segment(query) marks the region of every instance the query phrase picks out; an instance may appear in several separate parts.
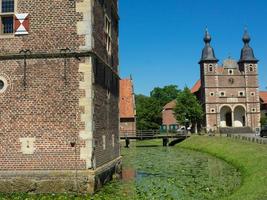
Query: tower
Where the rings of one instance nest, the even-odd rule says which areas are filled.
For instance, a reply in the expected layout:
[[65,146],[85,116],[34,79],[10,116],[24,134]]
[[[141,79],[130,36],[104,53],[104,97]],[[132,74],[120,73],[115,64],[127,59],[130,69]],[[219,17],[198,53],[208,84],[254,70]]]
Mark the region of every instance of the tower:
[[260,127],[260,101],[259,94],[258,73],[258,60],[255,58],[254,53],[252,48],[249,44],[251,39],[247,30],[246,28],[245,30],[242,38],[244,45],[241,51],[240,59],[238,63],[239,67],[239,69],[242,73],[244,75],[245,81],[246,104],[246,109],[247,126],[251,127],[255,132],[255,129]]
[[204,121],[203,125],[208,129],[209,129],[215,125],[216,127],[217,125],[216,114],[216,111],[210,103],[216,101],[216,90],[214,87],[214,83],[217,87],[218,80],[216,74],[217,70],[217,66],[218,60],[215,56],[214,50],[213,49],[210,44],[211,40],[211,37],[207,29],[206,29],[204,37],[204,41],[205,45],[202,51],[202,55],[201,58],[199,62],[200,66],[201,88],[201,103],[202,103],[205,115],[204,117]]

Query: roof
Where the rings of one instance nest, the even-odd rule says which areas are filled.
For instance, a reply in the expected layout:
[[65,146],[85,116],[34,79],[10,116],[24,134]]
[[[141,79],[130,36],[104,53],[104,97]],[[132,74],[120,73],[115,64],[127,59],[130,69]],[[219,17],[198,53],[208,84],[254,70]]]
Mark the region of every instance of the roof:
[[120,118],[134,118],[135,116],[135,104],[133,88],[133,84],[131,79],[124,79],[120,80],[120,100],[119,104],[120,110]]
[[251,40],[247,30],[245,30],[244,34],[242,39],[244,43],[244,46],[241,51],[240,61],[238,62],[257,62],[259,61],[255,58],[253,50],[249,45],[250,40]]
[[195,93],[196,92],[200,89],[201,85],[201,80],[198,80],[192,88],[191,91],[191,93]]
[[237,69],[238,67],[238,65],[236,61],[232,59],[229,58],[225,60],[224,59],[223,66],[225,68]]
[[201,63],[209,61],[210,62],[218,62],[218,60],[215,56],[215,54],[213,49],[210,45],[211,39],[210,33],[209,35],[207,28],[205,34],[204,39],[205,45],[204,49],[203,47],[200,63]]
[[166,109],[173,109],[174,108],[176,104],[176,100],[172,100],[172,101],[166,104],[163,108]]
[[259,94],[261,100],[263,104],[267,104],[267,91],[260,91]]

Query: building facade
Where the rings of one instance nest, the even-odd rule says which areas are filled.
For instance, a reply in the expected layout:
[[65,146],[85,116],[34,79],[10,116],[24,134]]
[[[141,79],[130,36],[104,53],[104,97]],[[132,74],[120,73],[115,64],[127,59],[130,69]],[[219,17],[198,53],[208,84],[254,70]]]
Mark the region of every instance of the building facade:
[[240,59],[238,62],[232,59],[227,59],[223,62],[223,66],[218,66],[218,61],[215,56],[214,51],[210,44],[211,38],[207,30],[204,39],[205,45],[200,62],[200,76],[201,80],[200,95],[200,100],[203,106],[205,113],[204,127],[205,126],[207,130],[216,130],[219,128],[237,128],[241,131],[253,131],[260,127],[260,103],[258,77],[258,61],[255,57],[252,49],[249,44],[250,40],[249,34],[246,30],[243,37],[244,46],[241,51]]
[[133,83],[132,78],[126,78],[128,79],[124,79],[120,80],[120,105],[119,103],[120,111],[120,133],[121,135],[130,134],[136,134],[136,114],[135,99]]
[[176,131],[178,129],[179,125],[175,117],[174,109],[176,105],[176,100],[174,100],[168,103],[163,107],[162,114],[162,122],[161,131],[165,132],[168,131]]
[[118,50],[118,0],[85,0],[73,1],[59,0],[55,1],[17,0],[1,1],[1,2],[0,65],[0,192],[75,192],[93,192],[111,178],[113,174],[120,172],[119,129],[119,110],[118,105],[119,97]]

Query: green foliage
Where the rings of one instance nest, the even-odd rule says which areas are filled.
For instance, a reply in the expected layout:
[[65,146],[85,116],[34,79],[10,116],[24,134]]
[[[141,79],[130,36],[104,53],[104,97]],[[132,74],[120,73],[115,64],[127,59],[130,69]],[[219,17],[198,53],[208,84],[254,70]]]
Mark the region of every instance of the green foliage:
[[263,114],[261,116],[261,120],[260,121],[261,125],[267,125],[267,116]]
[[162,88],[157,87],[153,89],[150,93],[150,96],[156,100],[158,101],[161,106],[162,107],[168,103],[176,98],[180,91],[176,85],[169,85]]
[[197,123],[201,121],[203,116],[203,112],[202,108],[195,95],[192,94],[189,88],[185,87],[183,91],[179,93],[176,99],[176,106],[174,110],[176,117],[176,118],[179,123],[184,125],[187,119],[192,123]]
[[161,123],[161,109],[162,109],[158,101],[153,98],[142,95],[136,95],[136,102],[137,122],[137,129],[141,130],[158,129]]
[[188,139],[177,147],[182,147],[208,153],[226,161],[234,166],[241,171],[242,179],[242,183],[241,187],[237,190],[229,197],[223,197],[220,199],[235,200],[239,199],[246,200],[262,200],[267,199],[267,159],[266,155],[267,149],[267,145],[253,143],[245,141],[239,140],[234,140],[226,138],[220,137],[194,136]]
[[162,88],[157,87],[153,89],[150,93],[150,97],[142,95],[136,95],[135,99],[136,101],[137,123],[137,129],[141,130],[158,129],[162,123],[162,112],[163,106],[176,98],[180,91],[179,91],[177,86],[173,85],[169,85]]

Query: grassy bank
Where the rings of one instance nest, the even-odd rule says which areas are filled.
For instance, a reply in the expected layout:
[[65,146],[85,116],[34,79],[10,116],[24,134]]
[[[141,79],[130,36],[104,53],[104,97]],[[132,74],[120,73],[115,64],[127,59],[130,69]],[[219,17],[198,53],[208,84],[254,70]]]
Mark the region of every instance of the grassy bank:
[[185,141],[176,147],[181,147],[199,151],[209,153],[230,163],[240,170],[242,175],[242,183],[241,187],[234,192],[230,197],[222,197],[222,199],[245,200],[267,200],[267,145],[256,144],[244,141],[230,139],[228,138],[216,137],[198,136],[194,136]]

